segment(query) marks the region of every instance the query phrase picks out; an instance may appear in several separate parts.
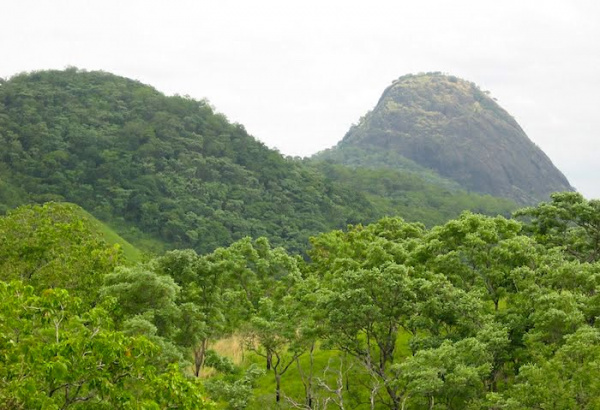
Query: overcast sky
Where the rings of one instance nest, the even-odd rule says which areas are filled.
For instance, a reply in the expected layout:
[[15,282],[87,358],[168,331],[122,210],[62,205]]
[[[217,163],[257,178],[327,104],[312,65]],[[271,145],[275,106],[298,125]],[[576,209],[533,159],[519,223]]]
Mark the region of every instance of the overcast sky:
[[359,118],[373,108],[385,87],[398,77],[410,73],[440,71],[468,79],[491,93],[582,194],[600,199],[600,2],[596,0],[540,1],[514,0],[312,1],[252,0],[179,1],[75,0],[2,0],[0,7],[0,77],[7,78],[19,72],[73,66],[90,70],[99,69],[143,81],[166,93],[207,99],[232,121],[242,123],[253,136],[286,155],[306,156],[336,144]]

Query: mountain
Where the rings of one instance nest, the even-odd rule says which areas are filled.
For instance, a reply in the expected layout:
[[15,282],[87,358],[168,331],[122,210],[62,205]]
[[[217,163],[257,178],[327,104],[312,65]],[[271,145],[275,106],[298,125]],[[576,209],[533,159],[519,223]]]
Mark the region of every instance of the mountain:
[[506,213],[515,207],[513,203],[433,185],[421,178],[392,172],[383,179],[379,173],[367,170],[357,171],[288,158],[262,144],[246,132],[242,125],[230,123],[224,115],[215,112],[208,102],[179,96],[168,97],[149,86],[104,72],[88,72],[73,68],[62,71],[42,71],[17,75],[0,84],[0,213],[21,204],[60,201],[76,203],[141,249],[160,251],[166,248],[192,248],[199,252],[208,252],[246,236],[267,236],[275,246],[281,245],[296,253],[304,251],[309,236],[359,223],[368,223],[386,215],[395,215],[433,225],[454,217],[465,208],[490,214]]
[[402,76],[385,90],[375,108],[364,116],[335,147],[315,155],[315,159],[332,161],[355,166],[395,168],[416,173],[435,183],[450,187],[458,185],[468,190],[512,199],[523,204],[531,204],[548,199],[551,192],[573,190],[566,178],[552,163],[542,150],[531,142],[517,122],[488,95],[473,83],[451,76],[435,73]]

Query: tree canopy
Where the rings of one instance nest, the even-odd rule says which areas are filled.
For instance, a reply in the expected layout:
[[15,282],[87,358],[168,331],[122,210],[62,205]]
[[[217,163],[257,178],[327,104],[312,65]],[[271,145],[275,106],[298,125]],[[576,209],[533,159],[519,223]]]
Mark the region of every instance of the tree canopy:
[[407,219],[436,224],[458,215],[465,207],[478,211],[507,214],[514,206],[509,202],[439,187],[418,177],[389,173],[383,176],[366,170],[324,168],[311,162],[285,157],[251,137],[242,125],[230,123],[225,116],[216,112],[207,101],[178,96],[167,97],[151,87],[103,72],[86,72],[72,68],[62,71],[45,71],[13,76],[0,88],[0,212],[29,202],[66,201],[76,203],[117,230],[121,235],[147,249],[161,251],[167,248],[192,248],[202,254],[246,237],[267,237],[273,243],[296,253],[305,251],[309,236],[351,224],[373,222],[382,216],[401,214]]

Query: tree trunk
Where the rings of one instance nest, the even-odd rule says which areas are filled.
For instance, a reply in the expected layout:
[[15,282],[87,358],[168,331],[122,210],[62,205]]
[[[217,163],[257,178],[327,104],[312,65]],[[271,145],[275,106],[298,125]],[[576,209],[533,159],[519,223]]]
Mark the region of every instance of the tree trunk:
[[200,345],[195,348],[194,351],[195,376],[199,378],[199,376],[204,364],[208,342],[207,338],[201,341]]
[[[313,383],[314,361],[314,351],[315,345],[314,341],[311,345],[309,352],[309,358],[310,362],[309,372],[305,386],[306,399],[306,403],[309,409],[313,409],[312,398]],[[299,359],[296,360],[299,366]]]
[[399,396],[398,398],[397,392],[394,390],[386,383],[386,390],[389,396],[392,400],[392,402],[391,409],[395,410],[399,410],[401,407],[401,401]]
[[275,375],[276,383],[276,402],[279,403],[281,394],[280,393],[280,389],[281,375],[277,374]]

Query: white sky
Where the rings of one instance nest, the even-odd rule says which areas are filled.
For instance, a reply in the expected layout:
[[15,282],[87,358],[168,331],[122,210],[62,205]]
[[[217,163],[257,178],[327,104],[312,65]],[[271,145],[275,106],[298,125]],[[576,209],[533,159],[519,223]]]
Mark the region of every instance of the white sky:
[[188,95],[197,99],[206,98],[232,121],[241,123],[258,139],[288,155],[306,156],[336,144],[360,117],[373,108],[385,87],[404,74],[437,70],[471,80],[492,93],[582,194],[600,199],[600,2],[596,0],[535,1],[531,0],[493,0],[347,1],[217,0],[213,1],[41,0],[1,0],[0,5],[0,77],[7,78],[19,72],[73,66],[90,70],[99,69],[143,81],[166,93]]

